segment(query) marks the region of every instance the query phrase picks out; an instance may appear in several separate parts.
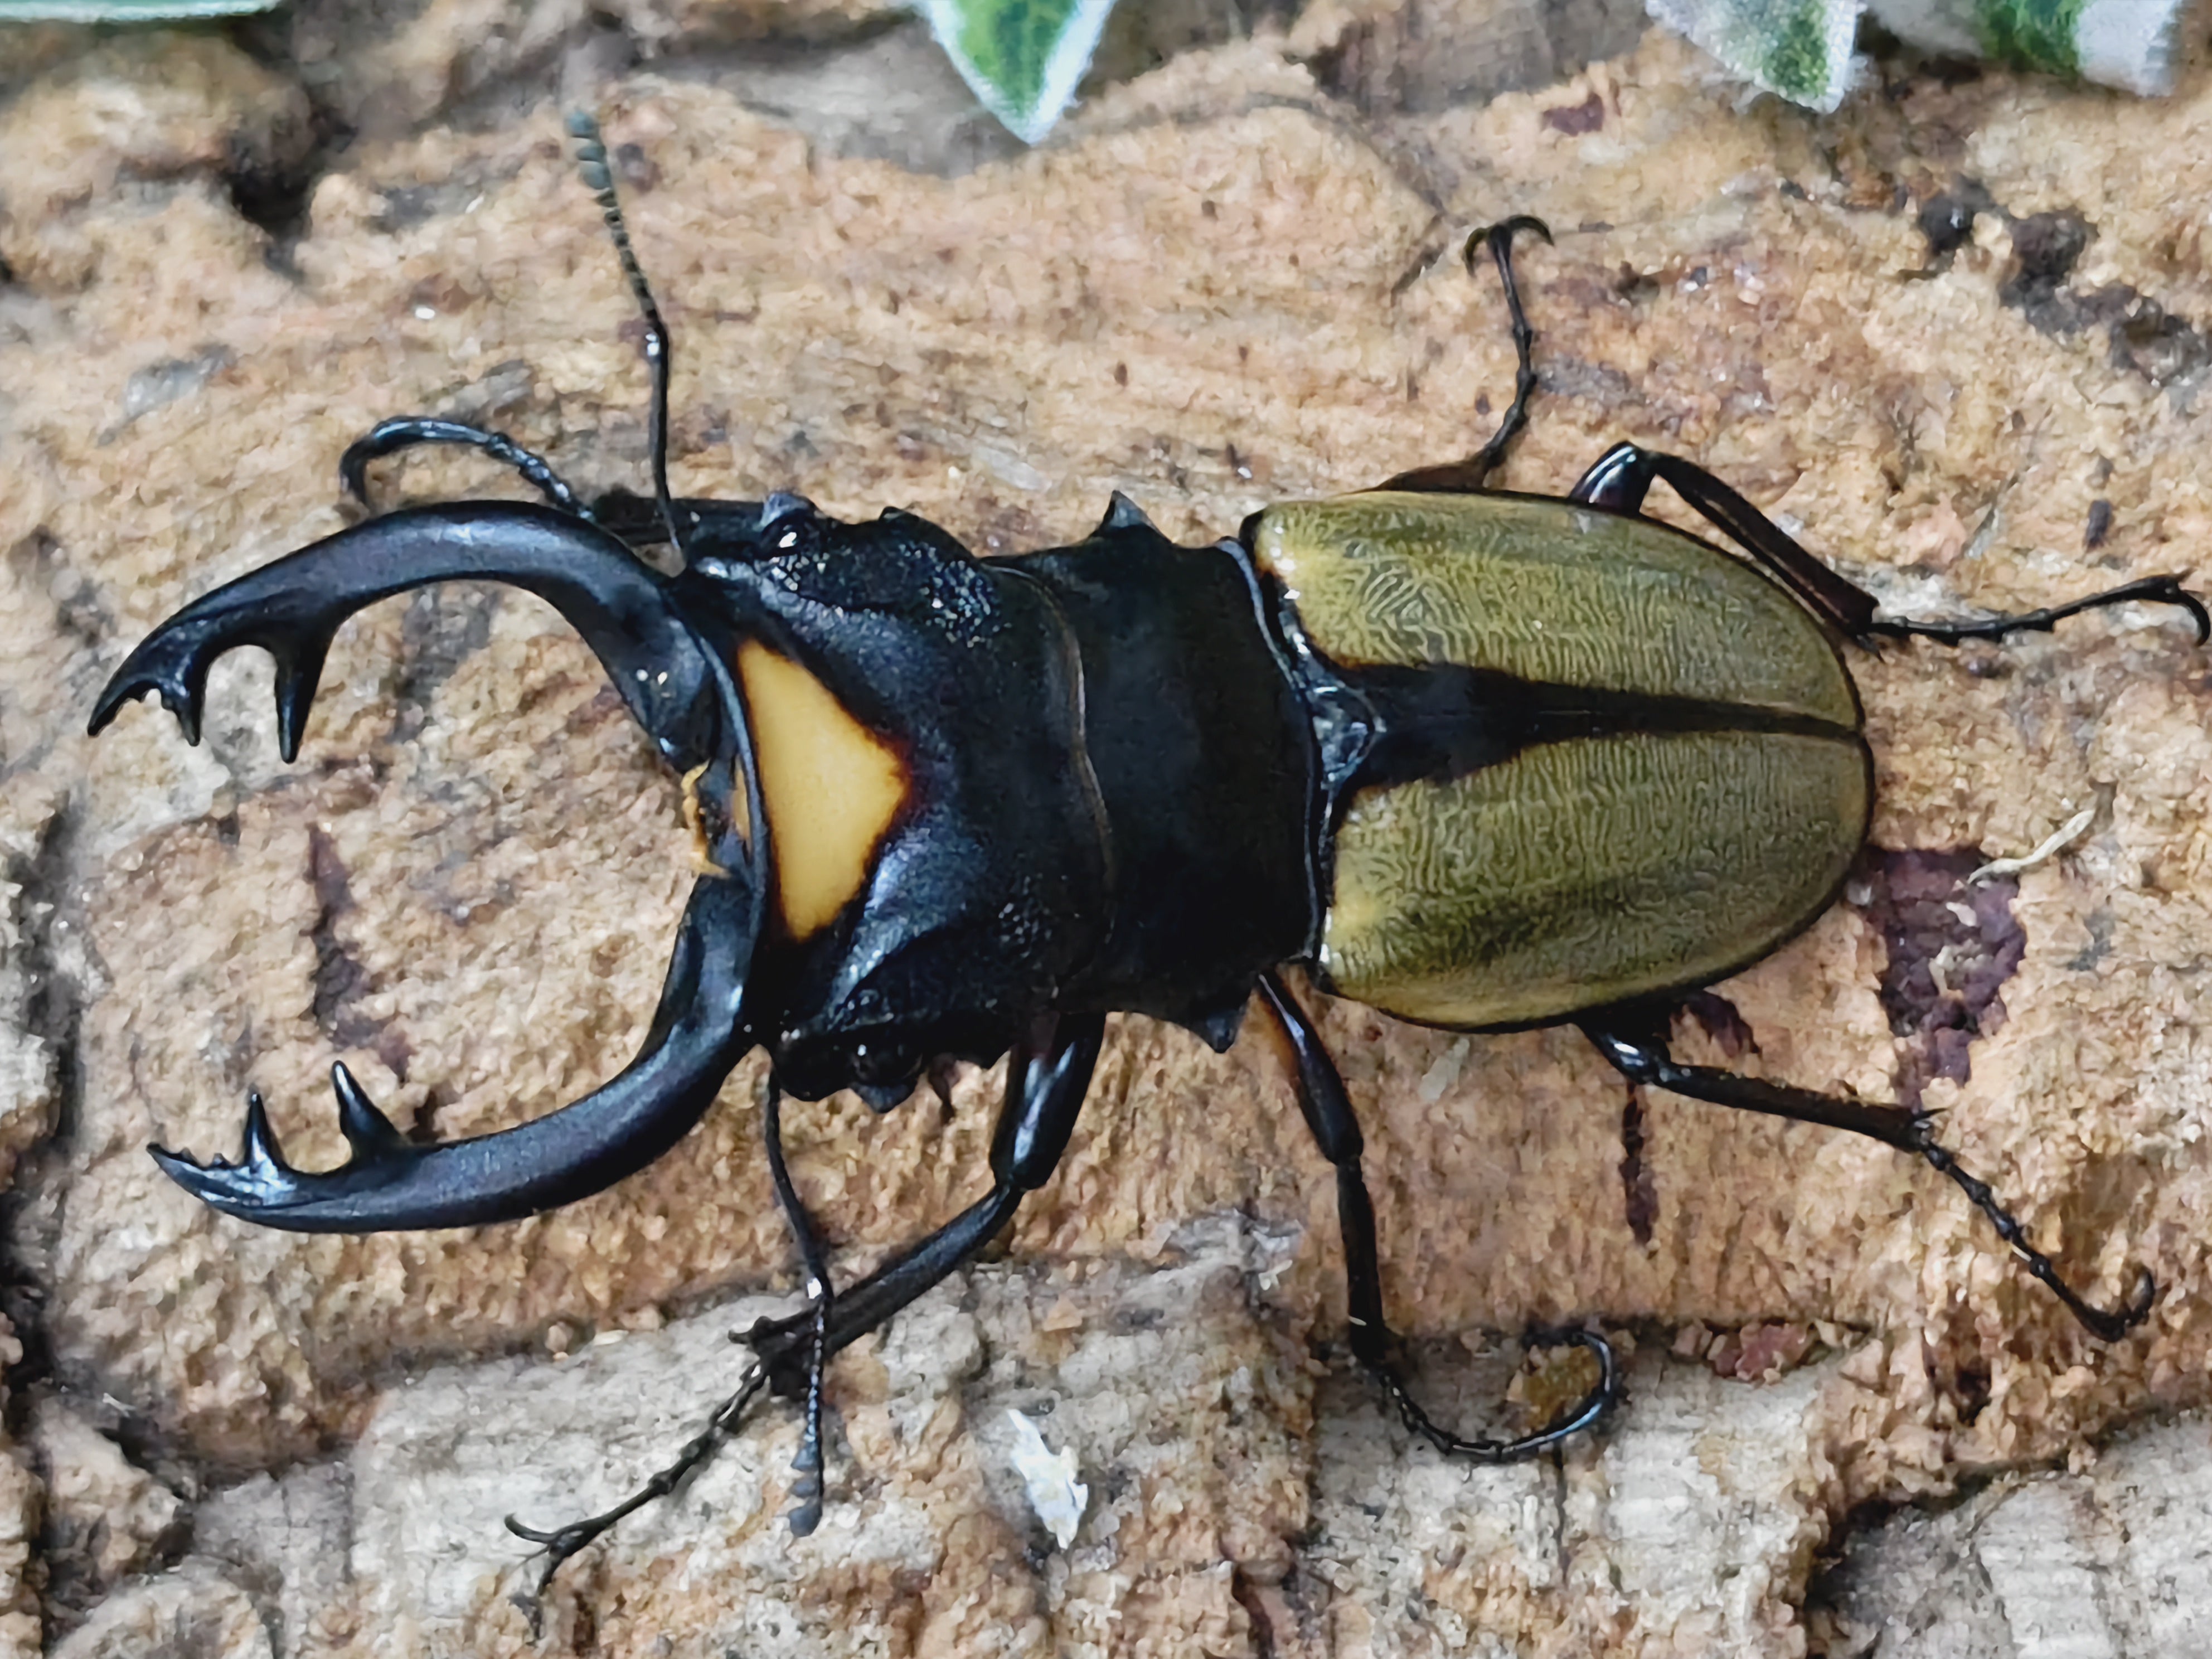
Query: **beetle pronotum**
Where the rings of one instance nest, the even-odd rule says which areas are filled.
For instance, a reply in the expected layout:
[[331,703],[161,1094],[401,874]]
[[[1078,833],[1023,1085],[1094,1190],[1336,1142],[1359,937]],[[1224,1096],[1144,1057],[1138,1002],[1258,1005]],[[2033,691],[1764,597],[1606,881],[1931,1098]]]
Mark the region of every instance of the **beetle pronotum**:
[[[331,636],[362,605],[435,580],[504,580],[546,598],[577,628],[683,785],[702,865],[646,1044],[619,1077],[558,1113],[490,1135],[425,1146],[403,1138],[339,1064],[332,1071],[347,1162],[318,1173],[287,1164],[253,1097],[239,1163],[154,1151],[179,1184],[232,1216],[307,1232],[458,1226],[523,1218],[599,1191],[660,1156],[702,1116],[741,1055],[769,1050],[765,1136],[775,1185],[806,1266],[809,1308],[751,1332],[756,1363],[679,1459],[615,1510],[531,1538],[546,1548],[544,1575],[705,1458],[763,1387],[806,1401],[793,1529],[820,1516],[822,1378],[827,1361],[976,1255],[1060,1160],[1114,1011],[1175,1021],[1225,1049],[1253,1002],[1290,1057],[1301,1111],[1336,1175],[1354,1351],[1411,1430],[1447,1454],[1495,1462],[1528,1456],[1596,1423],[1620,1394],[1611,1348],[1593,1331],[1565,1334],[1597,1358],[1597,1382],[1558,1420],[1516,1439],[1462,1438],[1436,1424],[1407,1389],[1387,1320],[1358,1120],[1315,1025],[1280,969],[1403,1018],[1476,1031],[1572,1022],[1632,1083],[1876,1138],[1946,1174],[2091,1332],[2117,1340],[2146,1316],[2155,1287],[2140,1271],[2116,1310],[2084,1300],[1917,1113],[1677,1062],[1668,1021],[1686,996],[1780,947],[1828,907],[1867,836],[1873,771],[1844,647],[1885,639],[1990,640],[2131,599],[2180,607],[2204,641],[2212,619],[2175,577],[2153,576],[2047,610],[1963,623],[1889,618],[1723,483],[1682,458],[1620,444],[1561,499],[1487,490],[1538,382],[1509,254],[1525,218],[1479,234],[1503,282],[1519,360],[1516,394],[1496,434],[1475,454],[1344,497],[1267,507],[1210,547],[1176,547],[1122,495],[1081,543],[987,562],[909,513],[848,525],[786,493],[750,502],[676,498],[667,483],[669,337],[624,232],[596,126],[577,119],[583,162],[647,324],[653,492],[583,501],[548,462],[501,434],[433,416],[386,420],[345,451],[342,481],[365,501],[369,463],[422,442],[470,445],[515,468],[545,503],[443,503],[377,515],[216,590],[159,626],[113,673],[89,721],[97,733],[130,698],[156,691],[196,742],[210,664],[247,643],[276,659],[280,749],[295,758]],[[1009,1061],[986,1197],[857,1284],[838,1285],[783,1165],[780,1103],[849,1088],[887,1109],[939,1058]],[[1728,553],[1638,511],[1660,480],[1743,550]]]

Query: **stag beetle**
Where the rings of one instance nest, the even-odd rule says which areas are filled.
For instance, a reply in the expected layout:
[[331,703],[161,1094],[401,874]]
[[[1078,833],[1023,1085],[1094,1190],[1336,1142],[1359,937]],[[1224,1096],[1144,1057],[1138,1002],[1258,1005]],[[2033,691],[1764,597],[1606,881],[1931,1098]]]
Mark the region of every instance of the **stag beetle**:
[[[1680,457],[1621,443],[1561,499],[1487,489],[1538,386],[1510,243],[1544,227],[1523,217],[1474,234],[1498,269],[1517,349],[1516,393],[1494,436],[1463,461],[1397,474],[1368,492],[1268,507],[1212,546],[1176,546],[1121,494],[1087,539],[988,562],[910,512],[848,524],[785,492],[744,502],[672,497],[666,476],[669,336],[627,237],[595,124],[572,118],[582,163],[647,326],[653,499],[618,491],[586,506],[547,462],[499,433],[434,417],[388,419],[344,453],[343,484],[365,502],[369,463],[419,443],[470,445],[515,468],[544,503],[444,503],[376,515],[219,588],[162,623],[113,673],[89,720],[96,734],[129,699],[155,691],[197,742],[209,665],[246,644],[274,657],[281,752],[295,759],[334,630],[362,606],[426,583],[507,581],[545,598],[578,629],[683,785],[702,863],[642,1051],[605,1087],[537,1121],[451,1144],[410,1143],[338,1064],[331,1072],[348,1160],[319,1173],[287,1164],[253,1096],[239,1163],[152,1149],[164,1172],[220,1211],[278,1229],[348,1232],[505,1222],[592,1194],[658,1158],[702,1118],[738,1058],[760,1046],[773,1060],[764,1113],[772,1176],[809,1272],[809,1309],[752,1331],[756,1364],[678,1461],[615,1510],[549,1533],[513,1525],[559,1563],[706,1457],[763,1385],[807,1401],[793,1528],[819,1517],[823,1366],[978,1253],[1061,1159],[1115,1010],[1174,1022],[1225,1050],[1254,1000],[1285,1044],[1304,1117],[1335,1172],[1354,1352],[1413,1431],[1445,1453],[1492,1462],[1526,1457],[1596,1423],[1620,1394],[1612,1351],[1595,1332],[1565,1333],[1597,1359],[1595,1385],[1557,1421],[1516,1439],[1463,1438],[1437,1425],[1407,1391],[1385,1312],[1359,1128],[1338,1072],[1281,968],[1407,1021],[1475,1031],[1576,1023],[1625,1078],[1701,1100],[1864,1134],[1926,1161],[1960,1186],[2023,1262],[2099,1338],[2114,1341],[2145,1317],[2156,1287],[2141,1269],[2117,1311],[2081,1297],[1914,1109],[1814,1093],[1674,1059],[1669,1018],[1689,994],[1778,949],[1830,906],[1869,832],[1874,774],[1844,648],[1886,639],[1994,640],[2130,599],[2179,606],[2205,640],[2212,618],[2176,577],[2153,576],[2047,610],[1960,623],[1892,618],[1712,474]],[[942,1058],[1008,1064],[986,1197],[857,1284],[836,1288],[781,1154],[780,1101],[850,1089],[885,1109]],[[1741,549],[1730,553],[1640,514],[1659,480]]]

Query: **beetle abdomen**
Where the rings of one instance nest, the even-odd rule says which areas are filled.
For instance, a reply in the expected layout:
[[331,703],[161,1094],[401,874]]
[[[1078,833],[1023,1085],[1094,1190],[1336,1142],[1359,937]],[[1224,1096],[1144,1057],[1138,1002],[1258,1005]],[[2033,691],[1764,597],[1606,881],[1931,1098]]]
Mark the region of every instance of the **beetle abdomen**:
[[1372,741],[1335,802],[1333,883],[1316,965],[1337,991],[1408,1018],[1454,1026],[1540,1023],[1612,1001],[1709,982],[1771,951],[1825,908],[1864,836],[1872,793],[1855,690],[1827,635],[1788,592],[1743,562],[1665,526],[1559,501],[1522,497],[1378,493],[1269,509],[1249,530],[1258,563],[1283,584],[1297,631],[1371,716]]

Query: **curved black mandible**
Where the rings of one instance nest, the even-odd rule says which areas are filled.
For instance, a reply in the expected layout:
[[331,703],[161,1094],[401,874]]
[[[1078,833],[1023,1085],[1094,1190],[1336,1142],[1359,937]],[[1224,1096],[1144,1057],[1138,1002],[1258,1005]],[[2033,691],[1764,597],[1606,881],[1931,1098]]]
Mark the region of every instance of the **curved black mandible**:
[[720,702],[712,657],[669,600],[666,582],[611,534],[575,516],[532,502],[423,505],[376,517],[270,562],[204,596],[165,621],[131,653],[104,687],[88,726],[94,736],[110,724],[124,702],[155,691],[179,720],[190,743],[198,742],[207,672],[216,658],[239,646],[260,646],[276,660],[279,748],[286,762],[295,760],[328,649],[337,626],[367,605],[436,581],[473,579],[518,586],[552,603],[596,653],[629,707],[671,762],[684,770],[715,758]]
[[[336,628],[367,604],[437,580],[482,580],[517,585],[551,602],[594,650],[633,714],[678,769],[710,768],[714,793],[749,797],[750,823],[762,817],[740,695],[727,668],[673,604],[667,583],[612,536],[580,519],[532,503],[418,507],[372,520],[277,560],[203,597],[162,623],[130,654],[103,690],[88,724],[96,735],[129,698],[156,692],[197,743],[209,667],[226,650],[254,644],[276,659],[280,749],[294,759]],[[149,1149],[163,1170],[188,1191],[225,1212],[281,1230],[349,1232],[467,1225],[519,1218],[594,1194],[659,1158],[705,1115],[731,1066],[752,1043],[741,1006],[766,893],[767,837],[723,828],[711,837],[714,869],[696,884],[677,937],[660,1002],[640,1053],[616,1079],[566,1108],[514,1128],[453,1143],[410,1143],[374,1106],[342,1063],[332,1075],[349,1159],[332,1171],[301,1172],[283,1161],[258,1094],[250,1097],[241,1160],[201,1164],[158,1146]]]

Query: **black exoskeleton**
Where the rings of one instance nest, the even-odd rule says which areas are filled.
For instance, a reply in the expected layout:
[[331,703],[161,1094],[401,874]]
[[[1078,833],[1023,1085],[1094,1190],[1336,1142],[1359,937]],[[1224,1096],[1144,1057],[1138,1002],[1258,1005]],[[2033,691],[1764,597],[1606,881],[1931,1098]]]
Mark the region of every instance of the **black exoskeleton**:
[[[1285,1044],[1303,1114],[1337,1176],[1354,1350],[1412,1429],[1448,1453],[1494,1461],[1526,1456],[1595,1424],[1618,1396],[1612,1350],[1594,1331],[1564,1333],[1598,1360],[1595,1386],[1561,1419],[1519,1439],[1462,1439],[1435,1425],[1406,1391],[1387,1320],[1358,1126],[1336,1069],[1280,968],[1408,1019],[1474,1030],[1574,1022],[1632,1083],[1878,1138],[1950,1176],[2027,1265],[2100,1338],[2116,1340],[2146,1316],[2154,1286],[2139,1273],[2115,1312],[2082,1300],[1917,1114],[1677,1063],[1668,1050],[1671,1013],[1689,994],[1779,947],[1828,906],[1866,836],[1872,768],[1842,647],[1884,638],[1991,639],[2130,599],[2179,606],[2204,641],[2212,620],[2174,577],[2151,577],[2048,611],[1960,623],[1891,619],[1721,482],[1683,459],[1620,445],[1561,500],[1486,490],[1537,383],[1508,254],[1522,219],[1479,234],[1502,278],[1520,356],[1516,394],[1497,434],[1475,455],[1335,500],[1271,507],[1211,547],[1177,547],[1121,495],[1079,544],[987,562],[910,513],[847,524],[786,493],[749,502],[674,498],[666,482],[668,336],[623,233],[595,126],[576,122],[585,164],[647,324],[653,494],[582,501],[548,463],[501,434],[430,416],[386,421],[347,451],[341,477],[365,501],[369,462],[422,442],[471,445],[514,467],[546,502],[442,503],[378,515],[221,587],[162,623],[114,672],[90,720],[97,733],[130,698],[156,691],[196,742],[209,665],[243,644],[276,659],[280,748],[295,758],[334,630],[365,605],[431,581],[501,580],[544,597],[579,630],[684,786],[702,864],[644,1047],[617,1079],[561,1111],[495,1134],[426,1146],[402,1137],[340,1065],[332,1069],[348,1161],[320,1173],[288,1164],[254,1097],[238,1163],[154,1151],[180,1186],[234,1217],[307,1232],[460,1226],[521,1218],[599,1191],[659,1157],[702,1116],[740,1057],[766,1048],[770,1168],[809,1273],[809,1310],[752,1332],[757,1364],[680,1459],[617,1510],[547,1534],[545,1573],[704,1459],[763,1385],[808,1400],[793,1528],[819,1517],[823,1365],[976,1254],[1062,1158],[1113,1011],[1173,1020],[1225,1049],[1254,1000]],[[934,1061],[1009,1060],[986,1197],[870,1276],[838,1287],[783,1166],[781,1101],[854,1088],[880,1109],[905,1098]],[[1639,514],[1661,479],[1744,550],[1728,553]]]

